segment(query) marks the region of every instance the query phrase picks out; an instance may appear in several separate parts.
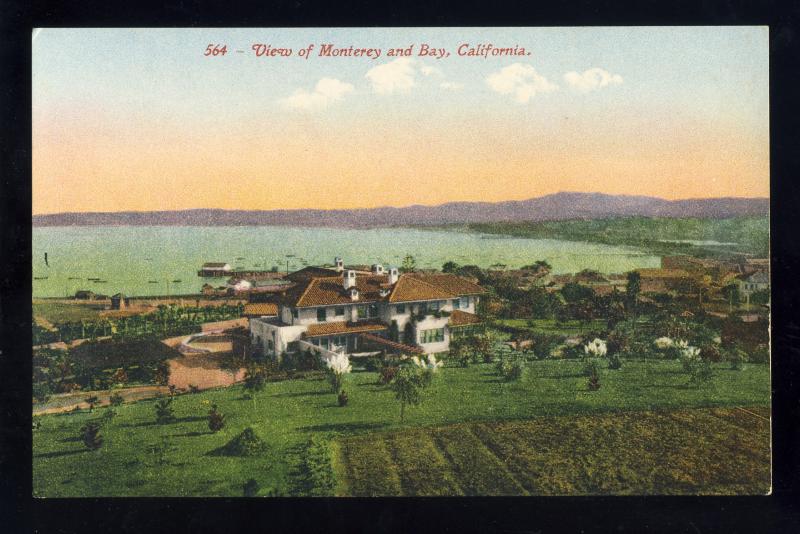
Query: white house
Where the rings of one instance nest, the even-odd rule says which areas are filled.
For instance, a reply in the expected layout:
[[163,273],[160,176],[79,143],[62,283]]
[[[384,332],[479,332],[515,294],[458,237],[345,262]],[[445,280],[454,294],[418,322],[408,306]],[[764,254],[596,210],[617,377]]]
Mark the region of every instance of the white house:
[[230,264],[222,262],[205,262],[201,268],[198,274],[202,277],[218,277],[223,276],[232,271],[232,268]]
[[738,282],[740,294],[744,297],[748,297],[754,293],[759,291],[768,290],[770,286],[769,276],[767,272],[761,271],[756,271],[751,274],[743,275],[738,278]]
[[257,351],[266,356],[279,357],[282,353],[315,348],[322,352],[367,353],[385,350],[396,352],[434,353],[448,350],[451,337],[461,331],[473,328],[482,322],[475,312],[480,296],[486,292],[481,286],[456,275],[443,273],[430,274],[414,273],[400,274],[397,268],[373,265],[370,272],[347,269],[338,257],[333,268],[308,267],[287,276],[295,285],[278,299],[278,313],[276,318],[255,317],[250,320],[251,339]]

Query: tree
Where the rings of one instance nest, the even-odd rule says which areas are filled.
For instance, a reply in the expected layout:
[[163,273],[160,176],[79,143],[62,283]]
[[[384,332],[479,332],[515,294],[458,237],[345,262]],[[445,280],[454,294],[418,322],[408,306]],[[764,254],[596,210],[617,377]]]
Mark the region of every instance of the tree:
[[84,444],[89,450],[97,450],[102,446],[103,440],[102,436],[100,434],[100,425],[95,422],[87,422],[81,429],[81,437]]
[[390,385],[395,394],[396,398],[401,404],[400,415],[401,423],[404,422],[405,405],[418,405],[421,401],[421,391],[422,387],[418,371],[409,367],[402,367],[395,376]]
[[442,266],[442,272],[447,273],[454,273],[458,270],[459,266],[458,264],[452,261],[446,261]]
[[154,408],[156,412],[156,422],[159,424],[163,424],[173,422],[175,419],[173,409],[172,407],[173,397],[168,397],[166,398],[162,398],[156,401]]
[[641,276],[639,272],[635,271],[627,272],[626,295],[626,307],[629,314],[633,319],[634,331],[637,318],[636,315],[637,312],[638,296],[641,290]]
[[400,271],[405,273],[412,272],[416,271],[416,261],[413,255],[407,255],[404,259],[400,268]]
[[225,424],[224,415],[218,411],[218,408],[216,404],[212,404],[211,408],[208,415],[208,423],[209,429],[213,432],[217,432],[223,428]]
[[262,391],[264,388],[266,383],[265,370],[263,366],[252,361],[246,370],[243,387],[249,394],[253,400],[254,408],[256,407],[256,393]]

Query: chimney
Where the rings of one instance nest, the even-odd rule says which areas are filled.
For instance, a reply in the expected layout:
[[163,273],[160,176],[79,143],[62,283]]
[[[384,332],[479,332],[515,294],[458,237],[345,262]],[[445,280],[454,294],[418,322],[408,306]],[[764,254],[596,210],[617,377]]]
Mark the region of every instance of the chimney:
[[335,270],[338,272],[342,272],[344,268],[343,263],[343,261],[341,257],[335,257],[334,263],[335,265]]
[[382,265],[380,264],[373,264],[372,267],[372,274],[375,275],[380,275],[384,274],[384,269]]
[[398,281],[399,275],[398,268],[393,266],[388,267],[389,279],[389,284],[393,285]]
[[343,272],[343,285],[344,289],[349,289],[355,287],[356,283],[356,272],[353,270],[348,270]]

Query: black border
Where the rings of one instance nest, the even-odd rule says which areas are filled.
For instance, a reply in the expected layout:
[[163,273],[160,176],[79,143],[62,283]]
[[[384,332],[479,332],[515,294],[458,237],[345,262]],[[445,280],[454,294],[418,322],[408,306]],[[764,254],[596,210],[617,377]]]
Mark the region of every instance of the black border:
[[[800,430],[798,423],[798,342],[800,338],[796,268],[800,259],[800,242],[792,234],[798,224],[798,112],[795,100],[798,66],[798,21],[800,5],[773,1],[617,2],[581,1],[543,5],[461,2],[456,9],[429,3],[408,7],[364,1],[348,6],[330,3],[313,6],[303,1],[255,4],[237,11],[230,2],[211,4],[188,0],[173,0],[149,6],[146,2],[55,2],[12,0],[4,3],[0,25],[0,91],[3,122],[0,209],[2,232],[0,323],[0,394],[5,408],[0,413],[0,513],[4,532],[98,532],[335,531],[469,531],[540,532],[565,531],[672,532],[788,532],[800,529],[800,513],[797,508],[800,467]],[[30,386],[30,236],[31,164],[30,35],[33,27],[269,26],[416,26],[719,25],[770,25],[771,70],[771,199],[773,266],[773,294],[774,494],[768,497],[674,497],[370,499],[37,499],[31,499]]]

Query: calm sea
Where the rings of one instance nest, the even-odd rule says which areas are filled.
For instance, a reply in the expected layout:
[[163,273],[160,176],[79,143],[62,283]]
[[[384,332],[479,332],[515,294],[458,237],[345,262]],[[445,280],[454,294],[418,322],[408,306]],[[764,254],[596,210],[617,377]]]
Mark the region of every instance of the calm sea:
[[[552,265],[555,273],[575,272],[588,268],[607,273],[621,273],[635,268],[659,266],[660,258],[630,248],[566,241],[516,238],[470,233],[408,229],[382,229],[360,230],[321,228],[254,227],[92,227],[32,228],[33,277],[33,293],[33,297],[61,297],[74,294],[77,289],[88,289],[108,295],[120,292],[133,296],[173,294],[197,292],[206,281],[196,275],[200,267],[206,261],[228,262],[236,268],[254,270],[276,266],[281,270],[298,268],[332,262],[335,256],[343,256],[345,263],[399,265],[407,254],[413,255],[420,267],[439,267],[448,260],[485,267],[501,262],[511,268],[544,259]],[[211,280],[214,285],[222,285],[223,279]],[[45,252],[48,256],[49,267],[44,263]],[[106,282],[95,282],[89,278],[98,278]]]

